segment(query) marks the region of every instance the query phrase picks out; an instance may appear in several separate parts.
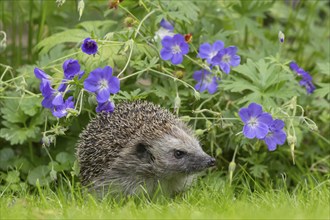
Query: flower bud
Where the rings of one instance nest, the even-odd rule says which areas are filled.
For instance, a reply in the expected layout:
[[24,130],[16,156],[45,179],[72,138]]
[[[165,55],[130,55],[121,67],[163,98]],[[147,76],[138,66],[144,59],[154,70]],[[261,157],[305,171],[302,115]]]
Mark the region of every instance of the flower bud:
[[125,26],[130,28],[131,27],[136,23],[135,19],[131,17],[126,17],[124,20],[124,24]]
[[85,4],[83,0],[80,0],[78,3],[78,8],[77,6],[79,15],[79,20],[80,20],[84,10]]
[[185,34],[184,36],[186,44],[187,43],[191,43],[192,41],[192,35],[190,32],[189,34]]
[[289,134],[287,137],[287,141],[290,146],[292,144],[295,145],[297,141],[296,137]]
[[174,101],[174,109],[179,109],[181,106],[181,100],[179,96],[177,95]]
[[117,9],[119,4],[120,3],[124,0],[110,0],[109,3],[109,9],[114,9],[112,8]]
[[230,184],[231,186],[234,171],[236,167],[236,163],[233,161],[232,160],[229,164],[228,171],[229,169],[229,178]]
[[65,2],[67,0],[56,0],[56,3],[58,7],[62,6]]
[[179,79],[182,79],[184,75],[184,71],[180,70],[178,70],[174,72],[174,76]]
[[42,139],[42,143],[45,147],[49,147],[51,142],[50,138],[47,136],[43,136]]
[[283,32],[281,31],[280,30],[278,34],[278,38],[280,42],[280,43],[284,43],[285,36]]
[[191,120],[190,116],[183,116],[179,118],[181,119],[181,120],[185,122],[189,122]]
[[56,179],[57,181],[57,172],[55,170],[51,170],[50,175],[51,180],[55,181]]
[[201,129],[199,129],[195,130],[195,132],[196,136],[200,136],[204,134],[205,130]]
[[234,172],[234,171],[236,168],[236,163],[233,161],[232,160],[229,164],[229,172]]
[[6,33],[4,31],[0,31],[0,37],[2,33],[3,37],[1,41],[0,42],[0,53],[4,51],[5,50],[7,45],[6,40]]

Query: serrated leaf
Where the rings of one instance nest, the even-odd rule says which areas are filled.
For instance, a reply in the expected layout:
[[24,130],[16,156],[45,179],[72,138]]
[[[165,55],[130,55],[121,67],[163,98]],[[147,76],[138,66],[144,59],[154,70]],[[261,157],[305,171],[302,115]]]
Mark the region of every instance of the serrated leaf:
[[252,175],[257,178],[262,178],[263,173],[264,174],[266,175],[268,174],[267,170],[267,166],[259,164],[255,164],[257,165],[254,165],[249,169]]
[[29,97],[31,98],[26,98],[20,103],[20,107],[24,113],[30,116],[32,116],[36,115],[36,113],[40,111],[41,107],[41,103],[42,99],[41,97]]
[[[3,116],[2,116],[5,120],[10,122],[13,123],[23,123],[27,120],[28,116],[21,110],[20,105],[20,101],[24,100],[23,99],[23,98],[21,99],[6,99],[4,102],[3,106],[0,111],[1,112]],[[10,93],[10,95],[8,94],[9,96],[13,94],[14,93]]]
[[327,83],[318,83],[316,84],[322,88],[320,88],[316,89],[313,94],[313,96],[322,97],[327,97],[325,98],[330,99],[330,85]]
[[317,65],[320,70],[320,73],[325,75],[330,76],[330,62],[327,62],[323,63],[318,63]]
[[90,36],[90,33],[85,30],[79,29],[71,29],[58,33],[54,34],[38,43],[35,48],[36,50],[40,50],[39,53],[40,55],[44,54],[48,52],[54,47],[59,44],[70,42],[77,43],[82,42],[85,38]]
[[40,128],[38,127],[33,126],[27,127],[19,127],[18,125],[10,123],[6,121],[3,121],[2,124],[5,125],[5,128],[1,128],[0,131],[0,136],[10,142],[11,145],[20,144],[22,144],[27,140],[31,138],[32,139],[36,138],[39,133],[40,135]]

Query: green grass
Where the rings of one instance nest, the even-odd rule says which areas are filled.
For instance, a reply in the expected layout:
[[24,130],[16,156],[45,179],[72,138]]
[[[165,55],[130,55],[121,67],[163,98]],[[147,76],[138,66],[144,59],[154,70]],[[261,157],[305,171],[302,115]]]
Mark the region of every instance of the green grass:
[[259,185],[255,184],[253,192],[243,183],[233,186],[229,186],[223,179],[214,175],[201,180],[199,180],[197,184],[187,192],[172,199],[159,196],[151,201],[145,198],[133,197],[119,201],[115,201],[110,198],[99,200],[89,194],[82,193],[80,189],[74,189],[67,187],[58,185],[53,191],[48,187],[31,192],[27,192],[13,193],[5,192],[0,200],[1,210],[1,219],[21,218],[30,219],[94,219],[98,218],[115,219],[210,219],[286,219],[329,219],[330,212],[329,203],[330,195],[329,191],[330,181],[316,182],[318,181],[311,182],[307,181],[297,186],[290,191],[286,189],[285,184],[281,187],[265,187],[262,190]]

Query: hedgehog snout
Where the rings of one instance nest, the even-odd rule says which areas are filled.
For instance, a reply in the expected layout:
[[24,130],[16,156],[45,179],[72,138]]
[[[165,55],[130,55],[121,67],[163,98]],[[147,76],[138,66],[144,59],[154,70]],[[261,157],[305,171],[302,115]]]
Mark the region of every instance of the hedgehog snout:
[[207,163],[209,167],[215,166],[216,164],[216,159],[212,157],[209,158]]

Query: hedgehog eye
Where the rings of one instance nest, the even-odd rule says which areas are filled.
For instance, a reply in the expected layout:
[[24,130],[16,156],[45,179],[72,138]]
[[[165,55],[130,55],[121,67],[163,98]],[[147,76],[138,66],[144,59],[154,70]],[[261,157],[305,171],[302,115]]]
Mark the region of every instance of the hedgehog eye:
[[179,150],[175,150],[174,153],[175,158],[180,159],[186,154],[184,151]]

